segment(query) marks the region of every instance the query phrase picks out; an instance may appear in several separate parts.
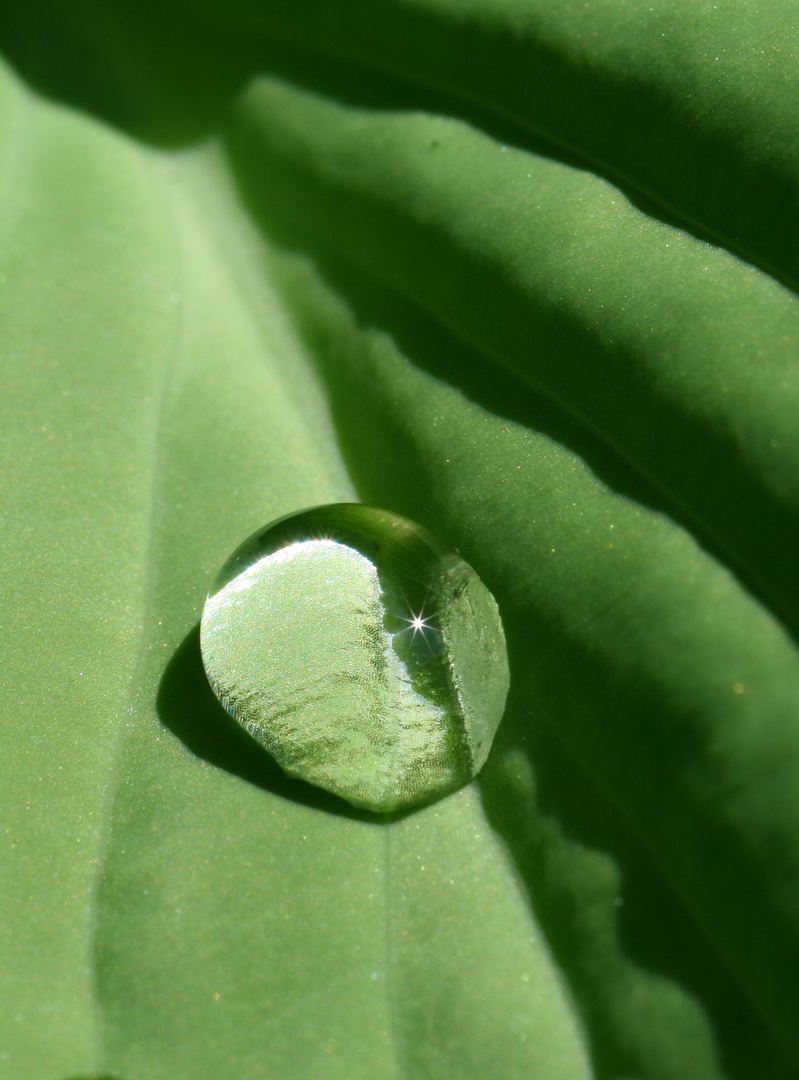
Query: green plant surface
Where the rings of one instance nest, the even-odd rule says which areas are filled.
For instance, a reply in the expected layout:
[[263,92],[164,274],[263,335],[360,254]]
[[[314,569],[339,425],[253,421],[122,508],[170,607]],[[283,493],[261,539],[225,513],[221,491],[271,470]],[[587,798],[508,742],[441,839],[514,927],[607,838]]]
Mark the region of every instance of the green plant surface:
[[[0,13],[0,350],[2,782],[0,786],[0,1078],[12,1080],[308,1080],[319,1075],[344,1080],[790,1080],[799,1076],[799,611],[795,540],[799,502],[799,309],[796,296],[795,13],[785,4],[558,4],[524,0],[398,0],[253,4],[14,3]],[[475,781],[425,809],[381,818],[289,777],[220,708],[201,669],[198,623],[207,589],[226,557],[258,526],[309,505],[359,500],[420,521],[472,564],[498,601],[509,646],[511,697],[487,764]]]
[[567,0],[554,7],[543,0],[459,0],[387,0],[379,4],[356,0],[333,6],[322,0],[266,5],[254,0],[201,0],[201,6],[247,28],[248,33],[268,34],[454,95],[462,102],[476,104],[575,155],[594,169],[631,187],[638,197],[796,283],[799,268],[791,231],[783,228],[786,213],[795,213],[799,164],[795,102],[798,91],[795,8],[786,0],[755,6],[743,0],[724,3],[654,0],[642,6],[622,0]]

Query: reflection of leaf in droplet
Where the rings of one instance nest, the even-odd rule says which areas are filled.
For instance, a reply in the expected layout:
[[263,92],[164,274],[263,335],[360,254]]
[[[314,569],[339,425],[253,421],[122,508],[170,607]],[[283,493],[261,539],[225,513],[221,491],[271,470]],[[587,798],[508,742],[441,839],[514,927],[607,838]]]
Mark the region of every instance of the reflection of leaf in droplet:
[[[315,507],[281,518],[256,532],[233,552],[219,571],[206,599],[201,622],[201,652],[210,683],[223,706],[290,774],[338,795],[358,807],[391,814],[440,799],[473,778],[483,765],[504,709],[508,685],[507,653],[496,602],[469,567],[456,576],[470,583],[470,592],[455,595],[449,586],[450,568],[458,559],[420,525],[389,512],[354,503]],[[431,608],[426,619],[424,603],[414,616],[407,597],[422,594]],[[401,627],[392,635],[385,628],[392,620]]]

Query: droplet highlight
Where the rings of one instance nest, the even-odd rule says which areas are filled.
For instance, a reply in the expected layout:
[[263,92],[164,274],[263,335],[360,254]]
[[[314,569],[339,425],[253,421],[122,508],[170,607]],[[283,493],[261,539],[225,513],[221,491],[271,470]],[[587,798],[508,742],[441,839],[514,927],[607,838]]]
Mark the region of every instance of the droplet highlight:
[[258,531],[234,552],[219,572],[206,601],[201,622],[201,649],[208,680],[225,709],[269,752],[286,772],[336,794],[358,807],[385,813],[433,801],[472,780],[484,763],[504,710],[509,678],[505,639],[496,601],[472,568],[419,525],[390,512],[358,504],[333,504],[286,516]]

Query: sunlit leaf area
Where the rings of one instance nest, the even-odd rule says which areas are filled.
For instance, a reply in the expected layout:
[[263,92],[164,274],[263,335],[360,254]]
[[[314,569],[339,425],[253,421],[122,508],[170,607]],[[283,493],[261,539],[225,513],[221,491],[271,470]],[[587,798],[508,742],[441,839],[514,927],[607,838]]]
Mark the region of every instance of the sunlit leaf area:
[[[798,1080],[799,1050],[799,12],[790,0],[234,0],[5,0],[0,11],[0,1079],[39,1080]],[[307,507],[355,501],[412,519],[470,565],[497,601],[507,643],[511,685],[503,718],[480,775],[441,798],[386,814],[360,808],[286,773],[220,706],[202,668],[199,625],[207,590],[224,561],[257,528]],[[284,605],[287,665],[300,686],[325,650],[340,651],[335,621],[316,623],[298,598]]]

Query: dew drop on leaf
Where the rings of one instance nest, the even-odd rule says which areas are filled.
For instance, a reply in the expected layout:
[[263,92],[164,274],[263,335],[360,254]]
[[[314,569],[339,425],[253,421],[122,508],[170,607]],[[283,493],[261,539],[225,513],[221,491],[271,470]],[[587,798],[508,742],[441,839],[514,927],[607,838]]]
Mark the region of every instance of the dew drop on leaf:
[[450,551],[421,526],[389,512],[356,504],[336,504],[310,509],[284,517],[253,534],[223,565],[206,599],[201,626],[202,656],[210,684],[227,711],[271,754],[286,772],[336,794],[358,807],[386,813],[431,801],[470,781],[484,764],[504,709],[509,679],[505,639],[495,600],[473,570],[457,553]]

